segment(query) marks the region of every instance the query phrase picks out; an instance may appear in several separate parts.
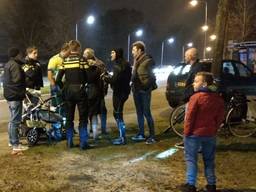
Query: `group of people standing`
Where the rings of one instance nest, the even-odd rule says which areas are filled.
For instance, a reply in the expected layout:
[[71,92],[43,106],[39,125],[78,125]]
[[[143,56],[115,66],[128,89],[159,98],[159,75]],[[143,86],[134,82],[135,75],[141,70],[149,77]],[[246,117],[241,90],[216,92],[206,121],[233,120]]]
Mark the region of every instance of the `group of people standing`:
[[[48,77],[50,84],[50,91],[51,95],[60,95],[52,104],[56,106],[64,100],[65,107],[61,108],[59,112],[66,117],[65,130],[68,148],[74,147],[73,138],[75,130],[74,123],[75,109],[78,108],[79,118],[79,124],[78,128],[80,141],[79,145],[81,150],[89,148],[87,124],[89,119],[94,139],[97,139],[98,116],[100,116],[102,134],[107,134],[107,110],[105,104],[104,98],[107,93],[109,83],[114,92],[112,98],[113,104],[113,113],[119,132],[119,136],[111,142],[117,146],[126,144],[126,126],[123,117],[123,111],[124,105],[132,89],[136,109],[139,129],[137,134],[131,138],[135,141],[146,141],[147,144],[155,143],[155,139],[154,122],[152,117],[150,108],[151,98],[151,92],[157,87],[155,75],[152,70],[154,65],[153,59],[145,53],[146,48],[144,43],[140,41],[135,42],[132,46],[132,52],[134,59],[133,67],[124,59],[123,50],[120,48],[113,49],[110,55],[113,66],[113,74],[108,73],[105,63],[97,58],[93,49],[87,47],[81,55],[81,45],[77,40],[72,40],[67,43],[64,43],[59,53],[50,58],[48,65]],[[21,51],[16,48],[11,48],[8,53],[10,58],[8,62],[5,66],[4,79],[4,97],[8,102],[11,116],[8,129],[9,137],[9,144],[12,148],[13,153],[20,152],[28,148],[20,143],[17,129],[21,122],[22,110],[22,102],[25,97],[26,88],[39,90],[43,87],[42,70],[37,58],[39,53],[35,46],[27,48],[25,62],[24,62]],[[149,129],[149,137],[146,139],[144,132],[144,117],[146,118]]]

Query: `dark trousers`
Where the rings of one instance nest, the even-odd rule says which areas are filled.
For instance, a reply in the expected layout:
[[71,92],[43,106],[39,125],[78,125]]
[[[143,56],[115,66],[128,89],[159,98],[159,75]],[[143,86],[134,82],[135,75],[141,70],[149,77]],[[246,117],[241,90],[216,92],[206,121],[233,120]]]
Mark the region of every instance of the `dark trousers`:
[[88,115],[87,111],[88,107],[87,104],[87,100],[82,100],[76,101],[72,100],[74,101],[66,101],[67,114],[66,118],[66,132],[67,142],[68,142],[72,143],[73,141],[74,123],[73,124],[75,111],[76,106],[78,107],[79,117],[79,131],[80,143],[80,147],[83,147],[87,145],[88,136],[87,129],[87,123]]

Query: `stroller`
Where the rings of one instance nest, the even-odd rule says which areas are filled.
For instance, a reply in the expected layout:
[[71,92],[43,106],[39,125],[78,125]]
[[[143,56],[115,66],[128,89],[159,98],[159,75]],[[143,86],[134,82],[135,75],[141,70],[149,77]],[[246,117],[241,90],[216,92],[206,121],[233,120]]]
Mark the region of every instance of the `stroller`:
[[[33,90],[29,89],[31,90],[27,90],[25,95],[26,97],[23,103],[24,112],[23,112],[21,125],[19,128],[19,135],[22,137],[26,137],[29,146],[34,146],[38,142],[41,135],[46,135],[50,144],[53,140],[58,141],[62,139],[63,137],[62,129],[66,120],[56,111],[60,105],[56,107],[51,106],[50,103],[56,96],[53,96],[45,100],[43,100],[39,91]],[[53,128],[50,126],[53,125]]]

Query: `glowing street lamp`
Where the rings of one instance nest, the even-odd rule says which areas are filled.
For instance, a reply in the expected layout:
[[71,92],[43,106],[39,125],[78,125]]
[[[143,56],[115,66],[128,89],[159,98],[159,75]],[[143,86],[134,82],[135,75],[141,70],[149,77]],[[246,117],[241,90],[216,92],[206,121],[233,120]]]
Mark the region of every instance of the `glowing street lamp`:
[[[95,17],[93,15],[89,15],[86,20],[86,23],[89,25],[93,25],[95,22]],[[78,25],[81,20],[83,20],[83,18],[78,21],[77,22],[75,28],[75,39],[78,40]]]
[[216,40],[217,36],[214,34],[213,33],[210,37],[211,42],[212,41]]
[[191,0],[190,3],[190,5],[194,7],[198,5],[198,1],[196,0]]
[[90,15],[88,16],[86,21],[88,25],[93,25],[95,21],[95,17],[92,15]]
[[200,2],[205,3],[205,18],[204,27],[203,25],[202,29],[204,32],[204,46],[203,57],[205,60],[206,54],[205,50],[206,52],[207,36],[207,32],[209,28],[207,24],[208,22],[208,9],[207,0],[191,0],[190,3],[190,5],[194,7],[198,5]]
[[206,47],[206,51],[208,52],[212,51],[212,47]]
[[[128,40],[127,45],[128,43],[127,55],[127,59],[129,63],[130,57],[130,47],[131,37],[131,33],[129,33],[128,36]],[[143,30],[141,29],[137,29],[139,30],[135,31],[135,36],[137,37],[141,37],[143,34]]]
[[193,42],[189,42],[187,45],[187,47],[193,47]]
[[[161,55],[161,59],[160,66],[162,67],[163,66],[164,52],[165,41],[166,40],[162,41]],[[167,41],[169,44],[173,44],[175,40],[174,39],[172,36],[171,38],[167,39]]]
[[208,31],[209,27],[208,25],[204,25],[203,24],[202,29],[204,32]]

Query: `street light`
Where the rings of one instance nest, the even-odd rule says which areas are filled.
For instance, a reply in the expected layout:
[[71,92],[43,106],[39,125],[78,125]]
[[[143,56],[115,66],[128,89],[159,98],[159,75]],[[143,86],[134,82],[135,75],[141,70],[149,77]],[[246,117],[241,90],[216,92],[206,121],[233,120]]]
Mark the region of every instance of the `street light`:
[[[130,55],[130,47],[131,37],[131,33],[128,34],[128,40],[127,38],[128,43],[127,41],[128,48],[127,46],[128,49],[127,50],[127,59],[129,63]],[[143,30],[141,29],[139,29],[136,31],[135,32],[136,37],[141,37],[143,34]]]
[[204,32],[204,46],[203,56],[204,60],[206,56],[206,52],[207,36],[207,32],[208,28],[209,28],[207,24],[208,22],[208,9],[207,0],[191,0],[190,3],[190,5],[194,6],[193,7],[197,6],[199,2],[201,2],[205,3],[205,22],[203,27],[202,28]]
[[213,33],[210,37],[211,42],[212,41],[216,40],[217,36],[214,34]]
[[187,44],[182,46],[182,58],[184,62],[185,59],[185,46],[189,48],[193,47],[193,42],[191,42],[187,43]]
[[[86,23],[89,25],[93,25],[95,22],[95,17],[93,15],[89,15],[86,20]],[[76,22],[76,27],[75,25],[76,28],[76,30],[75,33],[76,31],[75,36],[76,40],[78,40],[78,25],[81,20],[83,20],[83,18],[81,19]]]
[[209,52],[212,50],[212,47],[206,47],[206,51]]
[[[162,41],[161,55],[161,61],[160,65],[162,68],[163,64],[164,54],[164,49],[165,41],[166,40]],[[174,42],[174,38],[170,37],[172,38],[170,38],[167,40],[169,44],[175,43]]]

